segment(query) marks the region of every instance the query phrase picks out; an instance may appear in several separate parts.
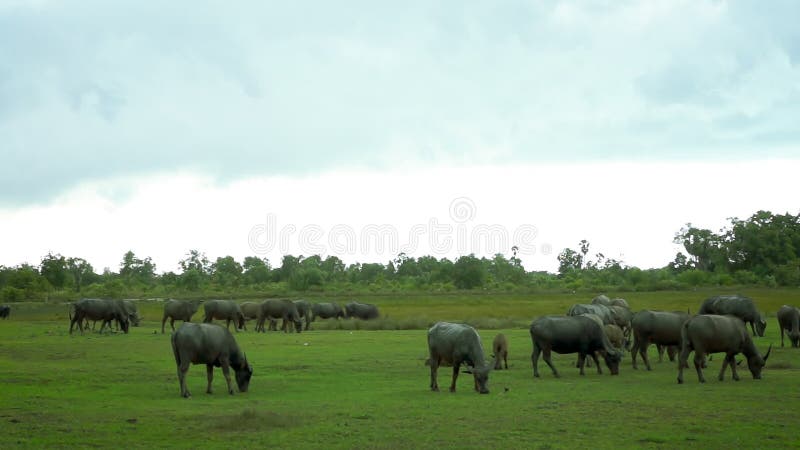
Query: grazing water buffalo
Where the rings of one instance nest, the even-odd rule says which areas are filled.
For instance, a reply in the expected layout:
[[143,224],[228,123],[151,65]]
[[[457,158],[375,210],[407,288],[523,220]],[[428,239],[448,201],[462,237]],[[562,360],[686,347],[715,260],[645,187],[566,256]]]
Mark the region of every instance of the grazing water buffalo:
[[575,353],[579,354],[580,375],[584,375],[584,363],[587,355],[591,357],[597,366],[598,374],[602,372],[595,352],[601,352],[612,375],[617,375],[622,354],[612,346],[602,327],[593,320],[584,316],[544,316],[533,321],[530,327],[530,332],[533,343],[532,361],[534,377],[539,377],[538,364],[540,353],[544,353],[543,358],[553,372],[555,377],[561,376],[551,362],[551,351],[562,354]]
[[172,330],[175,331],[174,324],[175,320],[181,320],[185,322],[191,322],[191,318],[199,308],[201,302],[197,301],[188,301],[182,300],[170,299],[165,302],[162,320],[162,335],[164,332],[166,321],[169,317]]
[[616,306],[623,307],[627,309],[630,309],[629,305],[625,299],[621,298],[615,298],[610,301],[610,306]]
[[603,294],[601,294],[592,299],[591,304],[609,306],[611,305],[611,301],[610,298]]
[[621,352],[626,348],[626,342],[623,330],[619,326],[615,324],[606,324],[603,328],[605,333],[611,344]]
[[800,347],[800,310],[796,307],[787,305],[783,305],[778,311],[777,316],[781,333],[781,347],[784,347],[784,332],[787,331],[792,347]]
[[345,313],[347,317],[365,320],[375,319],[379,317],[379,312],[377,306],[370,304],[365,304],[357,302],[350,302],[345,305]]
[[[631,349],[632,365],[634,369],[638,369],[636,357],[638,351],[648,370],[652,370],[648,357],[647,349],[650,344],[655,344],[663,346],[678,346],[681,342],[682,325],[690,318],[689,313],[678,311],[670,312],[643,310],[635,314],[632,321],[632,325],[634,337],[633,345]],[[660,360],[663,352],[660,350]]]
[[[256,320],[256,324],[259,316],[261,307],[260,303],[252,302],[244,302],[239,306],[242,311],[245,321],[250,320]],[[242,329],[246,329],[246,322]]]
[[694,363],[700,383],[705,383],[705,378],[702,370],[705,360],[705,354],[717,353],[721,352],[726,354],[718,378],[722,382],[727,365],[731,365],[732,378],[738,382],[739,378],[736,369],[735,354],[742,353],[747,359],[748,367],[754,379],[760,379],[762,370],[765,365],[771,351],[771,344],[766,354],[762,357],[755,345],[742,320],[734,316],[710,315],[698,315],[687,320],[682,326],[681,351],[679,358],[679,370],[677,382],[683,384],[683,369],[688,367],[688,357],[690,352],[695,351]]
[[727,315],[732,315],[738,317],[745,323],[749,323],[754,336],[757,335],[763,338],[766,327],[766,320],[757,310],[752,299],[748,297],[737,295],[729,296],[716,296],[706,299],[701,306],[698,314]]
[[626,337],[630,336],[631,330],[631,322],[633,317],[633,313],[626,307],[618,305],[613,305],[609,307],[611,311],[613,323],[620,327],[624,333]]
[[345,317],[344,311],[338,304],[334,303],[316,303],[312,305],[312,316],[314,319],[317,317],[324,319],[335,318],[340,318]]
[[0,318],[6,319],[9,317],[10,313],[10,306],[6,305],[0,305]]
[[204,310],[205,314],[204,321],[206,323],[211,323],[213,319],[226,320],[226,328],[229,328],[231,321],[233,321],[236,332],[244,327],[244,316],[239,305],[234,300],[209,300],[204,303]]
[[300,318],[304,319],[305,323],[304,331],[308,331],[310,328],[310,324],[314,319],[311,303],[303,299],[293,301],[296,307]]
[[284,299],[270,299],[261,303],[261,307],[258,320],[256,331],[260,331],[264,332],[264,324],[266,319],[282,319],[282,330],[287,333],[289,323],[293,323],[295,327],[295,332],[302,333],[302,323],[296,305],[292,301]]
[[493,351],[495,362],[494,369],[498,370],[502,369],[501,364],[501,359],[505,365],[505,369],[508,369],[507,359],[508,353],[508,343],[507,339],[505,335],[500,333],[495,336],[493,343]]
[[604,324],[616,323],[614,319],[613,313],[610,307],[600,304],[574,304],[568,311],[567,316],[577,316],[587,314],[594,314],[601,318]]
[[72,334],[73,328],[76,322],[82,335],[84,331],[83,324],[85,320],[102,321],[101,333],[109,321],[116,320],[120,328],[127,334],[129,330],[129,316],[121,302],[109,299],[82,299],[73,304],[69,313],[70,319],[70,334]]
[[428,330],[428,345],[430,357],[427,362],[430,367],[431,378],[430,387],[432,391],[439,391],[437,376],[439,365],[452,365],[453,369],[452,381],[449,392],[456,392],[456,382],[462,362],[470,367],[474,378],[474,389],[482,394],[489,394],[488,381],[489,373],[495,364],[494,360],[490,362],[485,361],[483,349],[480,338],[476,330],[469,325],[439,322]]
[[240,350],[232,334],[220,325],[203,323],[199,324],[184,322],[171,337],[171,343],[176,362],[179,382],[182,397],[189,398],[191,395],[186,385],[186,376],[190,364],[207,364],[207,393],[212,394],[213,367],[221,367],[226,380],[229,394],[234,394],[229,371],[229,367],[234,369],[237,385],[240,392],[247,392],[253,369],[248,363],[245,355]]

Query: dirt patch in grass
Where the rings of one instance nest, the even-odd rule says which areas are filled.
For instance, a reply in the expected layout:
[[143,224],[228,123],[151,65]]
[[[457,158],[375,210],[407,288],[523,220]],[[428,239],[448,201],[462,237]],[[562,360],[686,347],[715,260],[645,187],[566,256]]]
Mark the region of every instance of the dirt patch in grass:
[[247,408],[239,413],[231,415],[209,417],[208,420],[212,429],[224,432],[232,432],[236,433],[245,432],[258,432],[268,429],[276,429],[294,427],[301,425],[302,421],[300,418],[270,411],[263,411]]

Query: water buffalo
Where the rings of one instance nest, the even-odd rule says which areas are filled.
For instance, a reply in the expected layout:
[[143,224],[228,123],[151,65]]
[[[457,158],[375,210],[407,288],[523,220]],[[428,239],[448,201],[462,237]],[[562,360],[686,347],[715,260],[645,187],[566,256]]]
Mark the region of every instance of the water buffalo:
[[594,314],[601,318],[604,324],[616,323],[613,313],[610,307],[600,304],[576,304],[569,308],[567,315],[570,316],[577,316],[587,314]]
[[495,336],[492,347],[495,361],[494,369],[499,370],[503,368],[501,365],[501,359],[505,366],[506,371],[508,368],[507,360],[508,352],[508,341],[505,335],[500,333]]
[[781,347],[784,347],[784,332],[787,331],[792,347],[800,347],[800,310],[796,307],[787,305],[783,305],[779,310],[777,314],[777,318],[779,323],[781,334]]
[[229,328],[231,321],[233,321],[236,332],[244,327],[244,316],[239,305],[234,300],[209,300],[204,303],[204,310],[205,314],[204,321],[206,323],[211,323],[213,319],[226,320],[226,328]]
[[609,297],[603,294],[601,294],[592,299],[591,304],[609,306],[611,305],[611,301]]
[[10,306],[6,305],[0,305],[0,318],[6,319],[9,317],[10,313]]
[[122,302],[109,299],[83,299],[72,304],[70,312],[70,335],[76,323],[82,335],[84,331],[83,321],[87,320],[102,321],[101,333],[109,321],[116,320],[120,328],[127,334],[129,330],[129,315],[123,306]]
[[625,309],[630,309],[630,307],[626,300],[622,298],[615,298],[611,300],[610,301],[610,306],[617,306],[627,308]]
[[191,322],[191,317],[199,309],[200,301],[190,301],[171,299],[169,299],[165,302],[162,320],[162,335],[164,332],[166,321],[169,317],[172,330],[175,331],[174,324],[175,320],[181,320],[185,322]]
[[237,386],[240,392],[247,392],[253,369],[248,363],[245,354],[241,352],[232,334],[220,325],[203,323],[199,324],[184,322],[171,337],[171,343],[176,362],[181,396],[189,399],[191,395],[186,385],[186,376],[190,364],[207,364],[207,393],[212,394],[213,367],[221,367],[226,380],[229,394],[234,394],[228,367],[234,368]]
[[300,299],[294,301],[296,307],[298,311],[299,316],[305,321],[305,325],[304,330],[307,331],[310,329],[310,325],[314,318],[311,303],[304,299]]
[[475,390],[483,394],[489,394],[488,382],[489,374],[496,361],[487,362],[484,358],[484,353],[480,338],[476,330],[468,325],[443,322],[438,322],[428,330],[427,338],[430,357],[427,362],[430,367],[431,380],[430,387],[432,391],[439,391],[437,376],[439,365],[452,365],[453,369],[452,381],[449,392],[456,392],[456,382],[459,372],[462,363],[471,366],[471,373],[473,373]]
[[[261,308],[261,304],[256,302],[244,302],[239,306],[242,311],[245,321],[250,320],[256,320],[256,324],[260,313]],[[242,329],[246,329],[246,322]]]
[[606,324],[603,328],[605,333],[611,344],[621,352],[625,349],[626,345],[626,341],[623,330],[619,326],[615,324]]
[[617,305],[613,305],[609,307],[611,311],[613,323],[620,327],[624,333],[626,337],[630,336],[631,330],[631,323],[633,315],[629,308],[623,306]]
[[690,317],[688,313],[679,311],[670,312],[643,310],[635,314],[632,321],[632,326],[634,338],[631,352],[633,369],[638,369],[637,362],[637,353],[640,354],[648,370],[652,370],[647,353],[648,347],[651,343],[663,346],[680,346],[682,326]]
[[766,327],[766,321],[762,315],[758,312],[751,298],[739,295],[733,295],[729,296],[716,296],[706,299],[702,304],[699,310],[698,314],[726,315],[732,315],[737,317],[746,323],[749,323],[754,336],[757,335],[763,338]]
[[530,332],[533,344],[532,361],[534,377],[539,377],[538,364],[540,353],[544,353],[543,358],[553,372],[555,377],[561,376],[551,362],[551,350],[561,354],[579,353],[579,360],[580,374],[584,376],[584,363],[587,355],[591,357],[597,366],[598,373],[603,373],[595,352],[601,352],[612,375],[617,375],[619,371],[619,363],[623,354],[614,348],[606,335],[602,327],[593,320],[584,316],[544,316],[533,321],[530,327]]
[[695,351],[694,364],[701,384],[706,381],[702,370],[706,354],[717,353],[726,353],[718,378],[722,382],[727,365],[731,365],[732,378],[738,382],[739,378],[736,368],[735,354],[742,353],[747,359],[748,367],[754,379],[760,379],[762,370],[765,365],[771,351],[771,344],[766,354],[762,357],[755,345],[742,320],[734,316],[710,315],[698,315],[689,319],[683,324],[681,332],[681,352],[679,358],[679,371],[677,380],[679,384],[683,384],[683,369],[688,367],[688,357],[690,352]]
[[340,318],[345,317],[344,311],[338,304],[334,303],[316,303],[311,306],[312,316],[314,319],[317,317],[324,319],[333,318]]
[[282,319],[282,330],[287,333],[289,323],[293,323],[295,327],[295,331],[298,333],[302,332],[302,323],[296,305],[292,301],[284,299],[269,299],[260,304],[261,308],[259,313],[256,331],[264,331],[264,324],[266,319]]
[[379,312],[377,306],[370,304],[365,304],[357,302],[350,302],[345,305],[345,313],[347,317],[365,320],[375,319],[379,317]]

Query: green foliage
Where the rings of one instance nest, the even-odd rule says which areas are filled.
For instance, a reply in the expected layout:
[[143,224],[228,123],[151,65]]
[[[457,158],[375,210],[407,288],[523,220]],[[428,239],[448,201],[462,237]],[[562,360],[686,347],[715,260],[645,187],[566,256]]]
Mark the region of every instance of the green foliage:
[[454,265],[454,283],[457,288],[462,289],[471,289],[483,287],[486,282],[488,274],[483,261],[477,258],[473,253],[469,255],[463,256],[458,258]]

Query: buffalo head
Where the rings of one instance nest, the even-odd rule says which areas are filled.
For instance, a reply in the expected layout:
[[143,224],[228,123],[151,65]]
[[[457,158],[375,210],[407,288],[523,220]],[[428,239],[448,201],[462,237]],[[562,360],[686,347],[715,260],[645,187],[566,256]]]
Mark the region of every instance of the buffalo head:
[[244,356],[244,361],[241,366],[237,369],[235,369],[235,373],[237,385],[240,392],[247,392],[249,385],[250,380],[253,372],[252,368],[247,361],[246,356]]
[[245,323],[245,318],[243,313],[239,311],[238,313],[237,311],[237,321],[238,329],[244,329]]
[[761,379],[761,371],[765,365],[771,351],[771,344],[763,358],[757,352],[753,355],[748,358],[748,367],[754,379]]
[[621,361],[622,357],[622,352],[616,351],[608,351],[602,353],[607,366],[609,369],[612,375],[619,375],[619,365]]
[[474,377],[475,385],[475,390],[482,394],[489,394],[488,382],[489,374],[495,364],[494,357],[491,362],[487,363],[482,367],[476,367],[472,369],[472,373]]
[[302,321],[298,319],[298,320],[293,321],[295,328],[296,333],[301,333],[302,331]]

